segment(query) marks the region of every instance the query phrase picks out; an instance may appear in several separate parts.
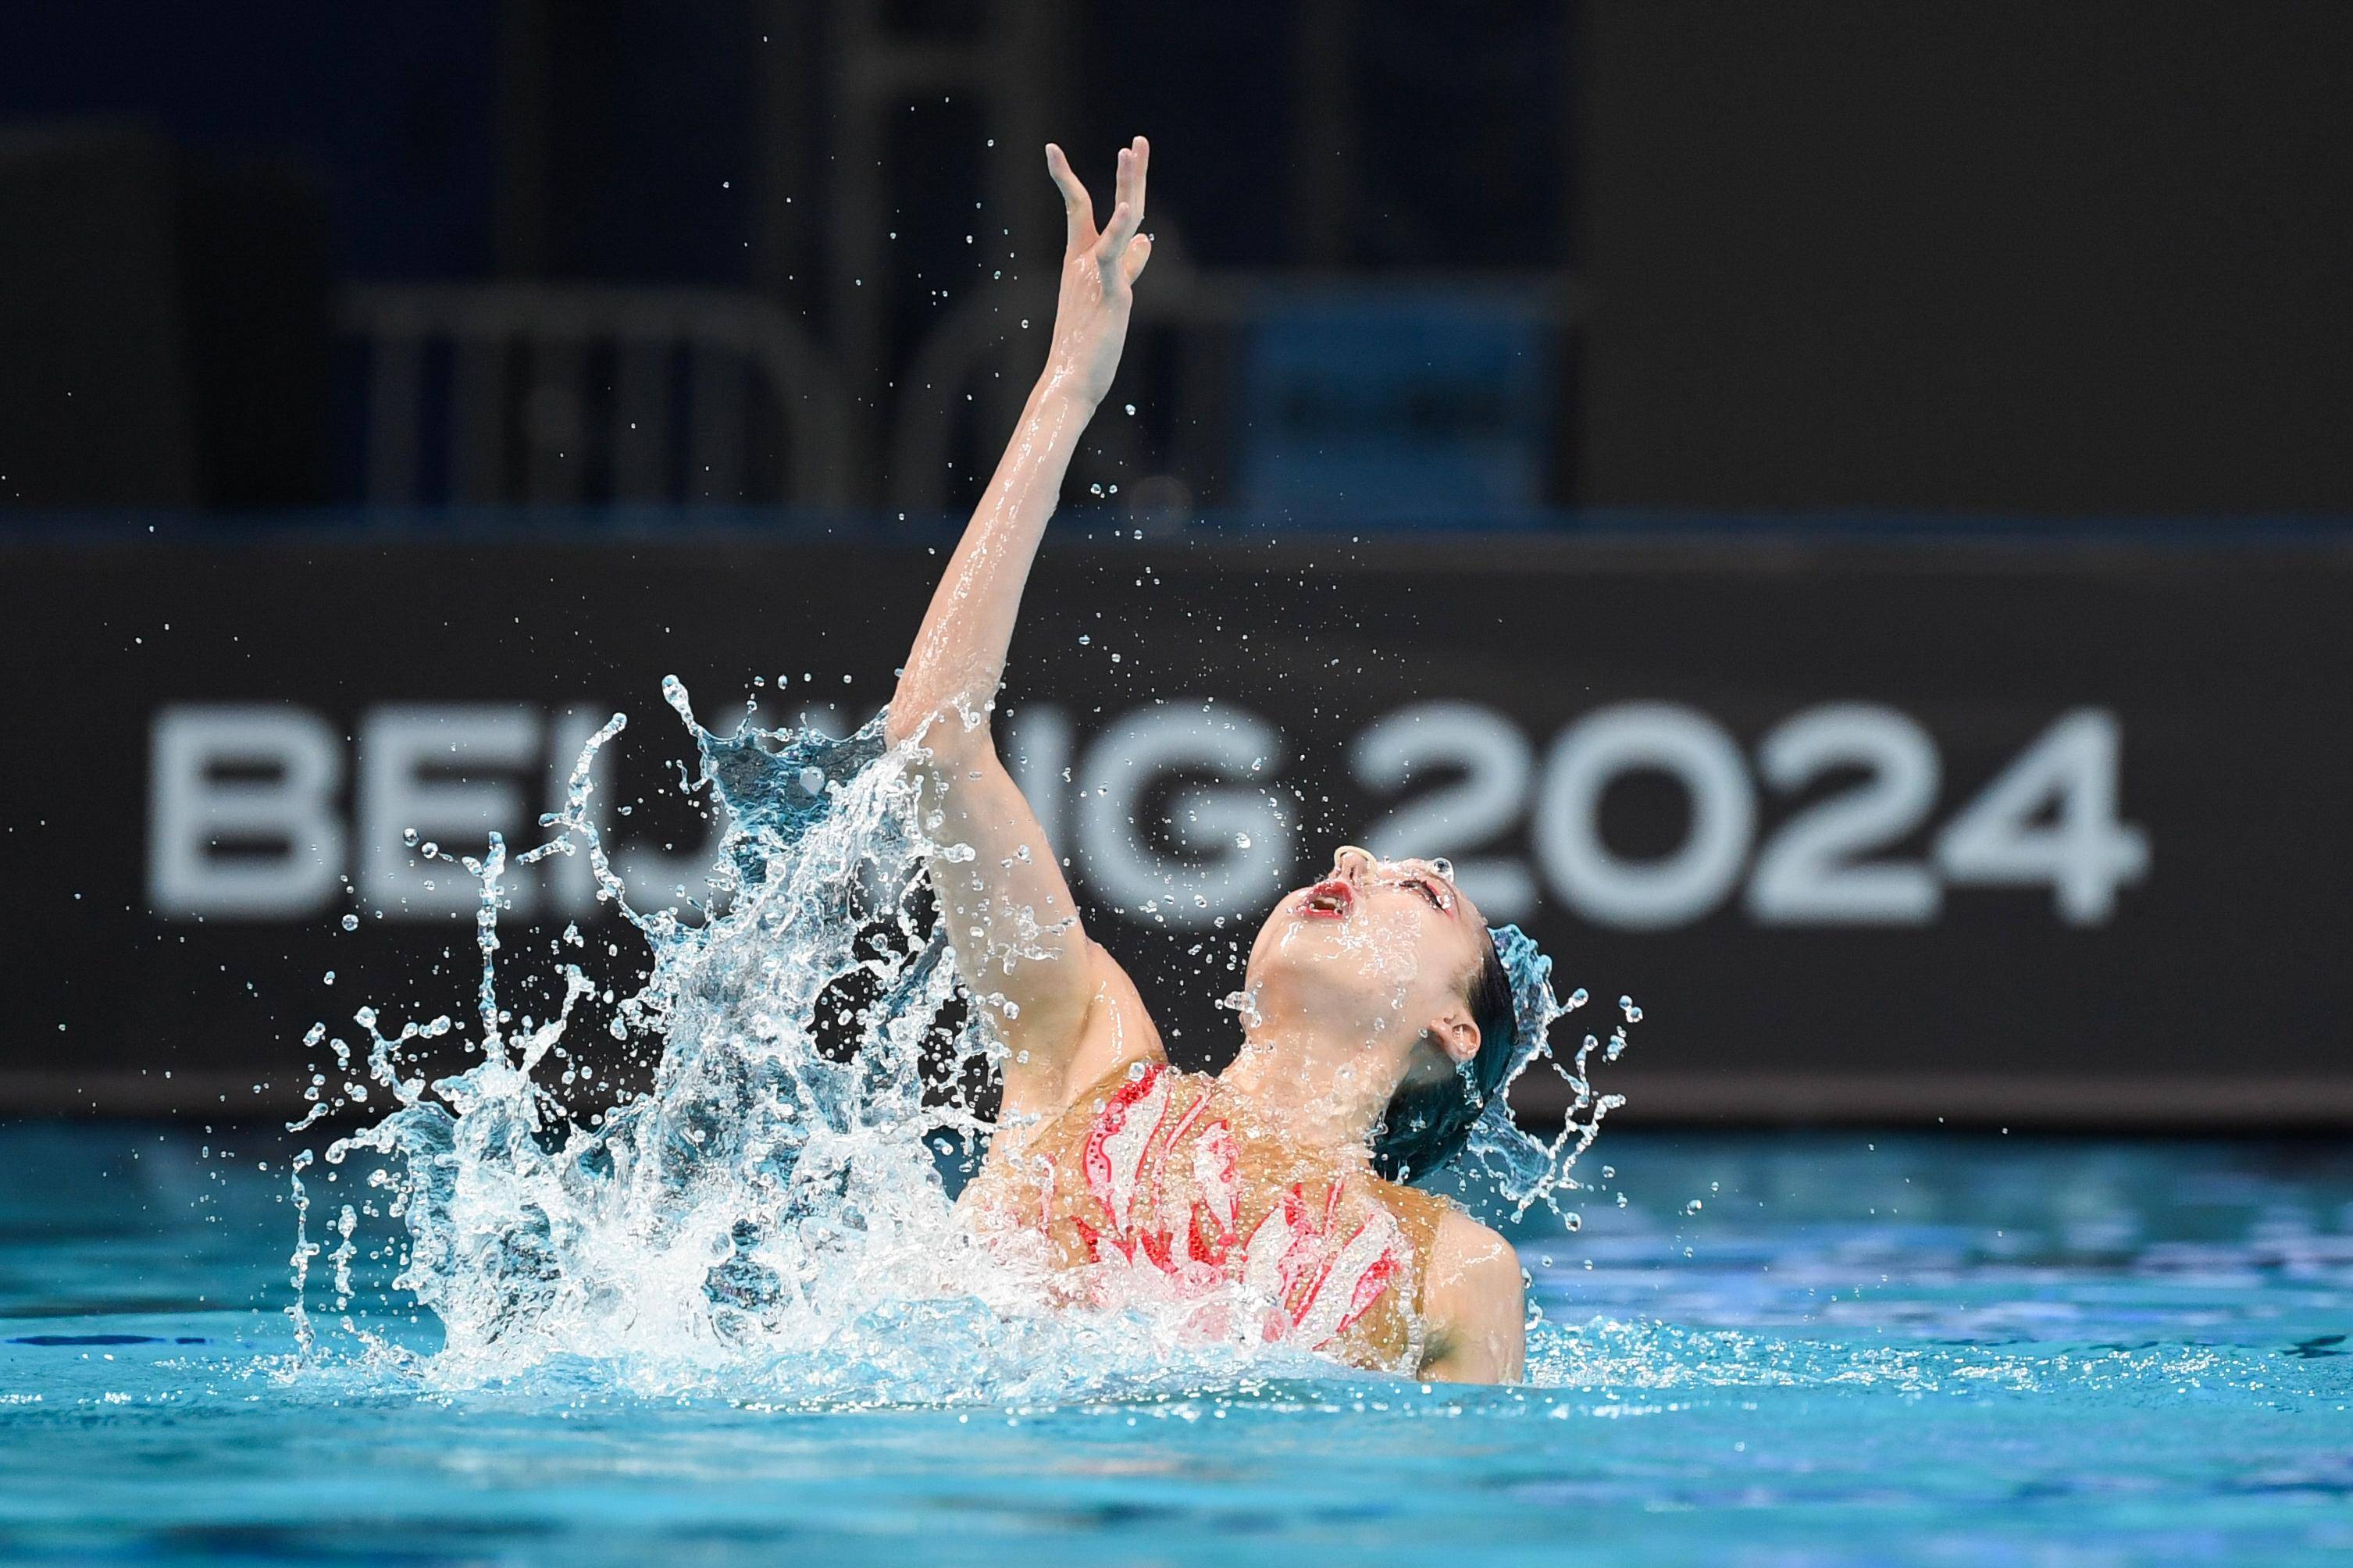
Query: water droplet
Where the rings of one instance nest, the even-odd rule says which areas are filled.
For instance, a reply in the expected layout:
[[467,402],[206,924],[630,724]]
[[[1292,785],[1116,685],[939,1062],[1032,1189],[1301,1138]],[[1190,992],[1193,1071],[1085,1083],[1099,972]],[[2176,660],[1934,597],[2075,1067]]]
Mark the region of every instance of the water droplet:
[[347,913],[342,917],[341,924],[343,930],[348,932],[354,931],[359,928],[360,921],[356,914]]

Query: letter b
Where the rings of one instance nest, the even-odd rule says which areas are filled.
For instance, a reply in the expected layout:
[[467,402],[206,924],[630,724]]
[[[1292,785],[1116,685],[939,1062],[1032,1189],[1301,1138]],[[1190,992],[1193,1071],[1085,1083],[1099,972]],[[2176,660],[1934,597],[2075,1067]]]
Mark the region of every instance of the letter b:
[[265,920],[302,915],[317,910],[331,897],[343,868],[346,837],[333,799],[343,781],[343,753],[336,734],[317,716],[295,708],[251,705],[177,705],[158,712],[152,732],[148,879],[151,908],[161,916]]

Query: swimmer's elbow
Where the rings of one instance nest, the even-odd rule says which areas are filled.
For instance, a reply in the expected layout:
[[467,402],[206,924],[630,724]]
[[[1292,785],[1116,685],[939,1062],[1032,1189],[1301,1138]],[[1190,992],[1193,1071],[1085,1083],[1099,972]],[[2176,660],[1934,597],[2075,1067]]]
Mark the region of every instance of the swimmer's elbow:
[[996,761],[993,730],[985,714],[976,721],[954,709],[910,700],[903,703],[895,700],[884,716],[883,734],[886,744],[895,749],[913,740],[922,746],[923,769],[947,781],[987,760]]

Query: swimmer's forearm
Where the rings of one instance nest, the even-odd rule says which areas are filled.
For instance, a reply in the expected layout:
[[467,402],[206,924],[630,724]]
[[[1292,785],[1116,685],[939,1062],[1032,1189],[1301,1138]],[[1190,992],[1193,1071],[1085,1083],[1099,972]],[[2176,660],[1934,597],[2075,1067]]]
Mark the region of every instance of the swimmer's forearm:
[[892,701],[887,734],[894,743],[921,733],[934,755],[967,750],[966,737],[989,744],[984,720],[999,684],[1026,579],[1081,435],[1116,371],[1130,316],[1133,284],[1150,258],[1151,243],[1141,232],[1149,147],[1140,136],[1118,154],[1118,201],[1108,226],[1096,229],[1090,198],[1057,146],[1046,147],[1048,166],[1065,203],[1066,237],[1048,367],[1029,399],[1008,446],[934,593]]
[[934,594],[891,706],[887,734],[893,743],[921,732],[934,752],[976,734],[987,744],[985,718],[1000,681],[1027,578],[1081,437],[1097,403],[1070,373],[1050,364],[1028,399],[1013,436]]

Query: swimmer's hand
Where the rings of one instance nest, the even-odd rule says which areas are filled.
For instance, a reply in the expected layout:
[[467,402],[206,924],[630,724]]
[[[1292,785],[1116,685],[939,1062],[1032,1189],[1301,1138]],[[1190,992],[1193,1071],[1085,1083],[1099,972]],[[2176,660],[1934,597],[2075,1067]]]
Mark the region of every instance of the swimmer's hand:
[[1121,358],[1132,306],[1132,287],[1148,262],[1153,242],[1139,230],[1144,216],[1149,144],[1141,135],[1118,154],[1115,207],[1106,226],[1096,229],[1092,200],[1057,144],[1046,147],[1048,167],[1066,205],[1066,239],[1052,342],[1043,384],[1095,405],[1106,395]]

